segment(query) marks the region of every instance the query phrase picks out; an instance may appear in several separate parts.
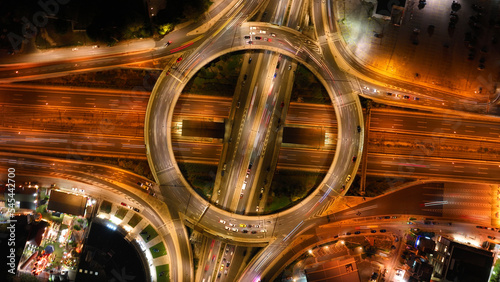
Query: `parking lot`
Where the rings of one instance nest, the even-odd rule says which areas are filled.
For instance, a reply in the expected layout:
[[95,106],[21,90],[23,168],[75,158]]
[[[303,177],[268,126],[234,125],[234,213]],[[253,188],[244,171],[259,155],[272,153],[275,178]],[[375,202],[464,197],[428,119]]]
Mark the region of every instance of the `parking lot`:
[[[500,52],[500,43],[496,43],[500,37],[500,22],[497,18],[498,10],[492,3],[484,1],[460,1],[453,6],[456,11],[452,12],[453,0],[427,0],[425,5],[420,5],[418,0],[407,1],[401,26],[392,25],[389,20],[369,16],[377,3],[363,2],[353,0],[337,1],[337,15],[340,19],[339,24],[343,37],[352,53],[369,67],[393,77],[403,79],[459,94],[465,97],[474,98],[479,102],[485,102],[495,97],[495,81],[499,80]],[[345,19],[342,21],[344,4],[345,2]],[[456,22],[450,28],[450,21]]]

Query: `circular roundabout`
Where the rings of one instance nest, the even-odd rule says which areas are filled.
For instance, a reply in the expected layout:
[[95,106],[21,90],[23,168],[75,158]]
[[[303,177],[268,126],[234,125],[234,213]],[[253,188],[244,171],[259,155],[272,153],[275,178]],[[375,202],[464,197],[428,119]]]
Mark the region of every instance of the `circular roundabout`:
[[[349,186],[352,181],[351,176],[356,173],[361,157],[354,163],[351,156],[361,156],[363,137],[363,131],[358,129],[362,122],[362,110],[357,95],[353,92],[350,82],[335,80],[335,68],[320,55],[318,46],[311,43],[307,37],[291,29],[263,23],[244,23],[237,27],[233,37],[227,36],[211,37],[179,62],[177,68],[163,72],[153,90],[146,113],[145,138],[148,159],[156,181],[159,185],[164,200],[171,212],[176,213],[188,224],[198,230],[221,239],[230,240],[246,244],[258,244],[266,243],[275,238],[285,241],[295,232],[301,230],[306,219],[325,206],[330,204],[340,195],[346,192],[345,186]],[[293,207],[275,214],[250,216],[229,212],[214,205],[201,197],[186,181],[177,165],[172,147],[172,121],[175,105],[188,81],[205,65],[220,56],[235,51],[256,49],[274,51],[301,63],[317,77],[328,93],[333,105],[338,124],[338,136],[334,159],[325,177],[315,190]],[[260,225],[263,231],[256,236],[249,233],[231,232],[225,229],[223,224],[218,223],[222,219],[229,219],[247,224]],[[244,37],[251,24],[274,34],[278,40],[247,43]]]

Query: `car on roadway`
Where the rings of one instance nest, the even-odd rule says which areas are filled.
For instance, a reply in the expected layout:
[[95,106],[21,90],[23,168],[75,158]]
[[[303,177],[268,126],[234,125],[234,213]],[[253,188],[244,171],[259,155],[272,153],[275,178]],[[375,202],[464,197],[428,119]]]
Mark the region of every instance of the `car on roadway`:
[[230,266],[230,262],[227,262],[226,267],[229,267]]
[[241,227],[247,227],[247,225],[242,223],[238,225]]
[[182,59],[182,56],[178,58],[177,61],[178,62],[182,61],[183,57]]
[[211,261],[213,262],[215,259],[216,255],[213,255]]
[[244,197],[242,196],[245,194],[241,193],[240,195],[240,199]]
[[256,234],[258,232],[254,230],[255,231],[251,231],[251,234]]
[[263,38],[259,36],[256,36],[255,39],[257,40],[261,40]]
[[273,37],[276,37],[276,34],[275,33],[271,33],[269,34]]
[[172,41],[168,41],[168,42],[164,44],[164,47],[166,47],[170,45],[171,43],[172,45]]
[[248,39],[252,38],[248,35],[243,37],[245,38],[243,39]]
[[385,233],[387,231],[385,229],[381,229],[380,231],[381,233]]
[[262,230],[259,231],[263,233],[267,232],[267,230],[266,229],[262,229]]
[[357,231],[353,234],[360,234],[362,232],[359,231]]
[[126,203],[122,202],[121,201],[121,205],[126,207],[128,205]]
[[230,227],[229,226],[225,226],[225,230],[230,230]]
[[259,206],[257,204],[256,208],[256,212],[260,211],[259,210]]
[[264,187],[261,187],[260,193],[263,193],[264,191]]
[[222,219],[220,219],[219,222],[223,224],[226,224],[226,221]]
[[220,269],[221,271],[224,270],[224,265],[221,265]]
[[356,162],[357,158],[358,157],[354,156],[352,158],[352,162]]
[[251,25],[250,30],[255,30],[257,28],[252,26]]
[[133,207],[132,209],[136,212],[140,213],[139,212],[141,211],[137,208]]
[[351,175],[348,175],[346,179],[346,182],[349,182],[351,179]]
[[234,227],[235,225],[236,224],[230,223],[229,222],[229,226]]
[[239,229],[235,228],[230,229],[234,232],[238,232],[238,230]]
[[228,274],[228,270],[227,269],[224,271],[224,275],[227,275]]

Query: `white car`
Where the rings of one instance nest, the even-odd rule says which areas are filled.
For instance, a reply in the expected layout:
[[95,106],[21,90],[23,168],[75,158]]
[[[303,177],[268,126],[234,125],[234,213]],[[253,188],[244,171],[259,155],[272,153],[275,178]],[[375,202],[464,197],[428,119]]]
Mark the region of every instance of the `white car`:
[[266,32],[267,31],[263,30],[258,31],[263,34],[266,34]]
[[255,30],[257,28],[255,27],[250,27],[250,30]]
[[234,232],[238,232],[238,229],[236,228],[232,228],[233,233]]
[[223,224],[226,224],[226,221],[222,219],[220,219],[219,222]]
[[262,230],[259,231],[263,233],[267,232],[267,230],[266,229],[262,229]]
[[226,230],[230,230],[230,227],[229,226],[225,226],[225,227]]
[[259,206],[257,204],[256,209],[257,213],[259,210]]
[[231,223],[227,223],[230,225],[228,226],[234,227],[235,225]]

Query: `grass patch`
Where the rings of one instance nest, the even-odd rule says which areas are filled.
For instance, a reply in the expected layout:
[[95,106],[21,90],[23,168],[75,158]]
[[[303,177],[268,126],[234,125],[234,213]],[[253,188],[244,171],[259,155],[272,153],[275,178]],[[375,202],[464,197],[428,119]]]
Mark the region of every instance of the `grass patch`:
[[283,196],[279,197],[274,197],[272,201],[269,205],[266,206],[265,211],[268,212],[272,212],[286,207],[292,203],[289,197]]
[[292,90],[291,97],[291,101],[320,104],[330,104],[332,103],[327,91],[319,81],[314,75],[314,74],[305,67],[303,65],[299,64],[296,70],[294,84]]
[[130,220],[128,221],[128,225],[132,227],[135,227],[142,219],[142,217],[138,214],[134,214]]
[[155,258],[166,255],[167,254],[166,249],[163,242],[161,242],[157,244],[151,247],[150,246],[150,251],[152,255],[153,258]]
[[278,211],[287,208],[291,206],[308,195],[313,189],[319,185],[326,175],[325,173],[291,170],[279,170],[273,177],[271,185],[270,198],[269,196],[266,211],[269,213]]
[[208,95],[229,97],[233,96],[243,60],[243,52],[237,52],[224,55],[212,61],[197,72],[193,78],[188,83],[181,93],[195,93],[201,95]]
[[151,225],[148,225],[147,227],[143,229],[143,230],[140,234],[144,241],[147,242],[148,242],[157,236],[158,236],[158,234],[155,230]]
[[[166,282],[170,281],[169,274],[169,265],[167,264],[163,265],[156,266],[157,280],[159,282]],[[163,275],[159,275],[163,273]]]
[[179,168],[185,178],[188,182],[195,190],[198,194],[206,199],[209,199],[213,190],[216,175],[217,171],[217,166],[211,165],[192,163],[178,163]]
[[291,170],[280,170],[279,174],[275,174],[272,181],[271,190],[277,197],[284,196],[290,196],[291,201],[295,201],[306,196],[310,191],[312,189],[318,185],[324,178],[326,174],[325,173]]
[[129,210],[119,207],[121,208],[118,208],[115,214],[115,218],[116,217],[120,219],[123,220],[123,219],[127,213],[128,211]]
[[101,212],[108,213],[108,215],[111,211],[112,204],[109,202],[104,200],[101,204],[100,209]]

